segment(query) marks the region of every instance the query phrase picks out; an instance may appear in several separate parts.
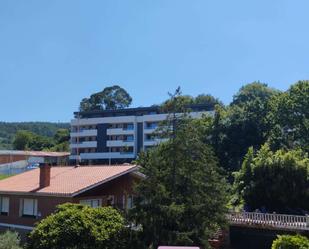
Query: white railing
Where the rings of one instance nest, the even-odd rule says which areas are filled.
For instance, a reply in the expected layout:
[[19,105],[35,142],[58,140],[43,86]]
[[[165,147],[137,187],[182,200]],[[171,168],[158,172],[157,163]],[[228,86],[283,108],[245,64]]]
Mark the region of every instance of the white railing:
[[259,213],[251,212],[230,212],[228,215],[228,219],[230,224],[234,224],[248,226],[261,226],[266,227],[281,228],[295,230],[309,230],[309,216],[290,215],[280,214]]

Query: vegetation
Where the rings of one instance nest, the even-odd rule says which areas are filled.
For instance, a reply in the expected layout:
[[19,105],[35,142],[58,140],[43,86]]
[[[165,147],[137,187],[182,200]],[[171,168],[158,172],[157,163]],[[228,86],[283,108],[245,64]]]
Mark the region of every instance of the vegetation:
[[19,249],[23,248],[20,246],[20,240],[19,236],[16,232],[6,231],[5,233],[1,234],[0,235],[0,249]]
[[0,180],[6,179],[7,178],[11,176],[12,175],[6,175],[0,174]]
[[58,129],[69,129],[70,125],[67,123],[59,123],[37,122],[30,122],[12,123],[0,122],[0,149],[13,149],[13,141],[15,137],[17,132],[21,130],[29,131],[37,135],[46,137],[50,138],[53,137]]
[[[166,143],[162,143],[155,148],[148,151],[140,156],[137,162],[142,166],[142,172],[147,176],[147,180],[142,182],[138,185],[136,190],[137,194],[136,205],[131,214],[133,221],[142,226],[141,239],[144,243],[144,248],[157,248],[159,244],[180,245],[200,245],[207,246],[209,236],[220,226],[224,225],[227,199],[226,193],[226,182],[220,172],[216,158],[210,146],[202,142],[199,126],[192,120],[186,116],[178,117],[172,114],[170,120],[170,125],[175,124],[177,128],[171,130],[170,139]],[[170,102],[171,106],[178,107],[177,102],[184,99],[173,96]]]
[[241,169],[236,175],[235,185],[239,194],[252,211],[253,210],[262,208],[272,212],[273,211],[286,213],[287,212],[297,212],[298,209],[303,210],[309,210],[309,194],[308,190],[309,182],[309,162],[308,155],[300,150],[292,150],[288,151],[280,150],[272,152],[266,143],[256,154],[251,146],[245,158]]
[[93,208],[76,204],[63,204],[58,206],[57,211],[40,222],[31,233],[29,237],[28,248],[31,249],[58,249],[62,248],[71,249],[117,249],[123,246],[121,242],[123,238],[122,234],[125,228],[123,217],[114,209],[110,207]]
[[112,86],[104,88],[101,92],[99,92],[92,94],[89,98],[85,98],[81,100],[80,107],[80,111],[84,111],[105,110],[112,110],[124,108],[129,107],[132,101],[132,99],[130,95],[126,92],[126,90],[117,85]]
[[282,235],[277,237],[277,239],[273,241],[272,248],[270,249],[308,249],[309,247],[309,240],[307,237],[298,235],[293,236],[291,235]]
[[58,129],[55,134],[54,137],[51,137],[41,136],[25,130],[21,130],[17,132],[13,142],[13,148],[17,150],[30,150],[39,151],[43,150],[58,151],[68,151],[69,149],[69,130],[67,129]]

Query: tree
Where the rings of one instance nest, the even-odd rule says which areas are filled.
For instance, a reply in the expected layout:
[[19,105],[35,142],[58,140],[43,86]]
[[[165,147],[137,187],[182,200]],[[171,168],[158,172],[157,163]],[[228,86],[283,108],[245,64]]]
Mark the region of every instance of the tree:
[[[167,142],[161,143],[156,147],[140,155],[137,161],[138,164],[142,166],[142,172],[147,176],[147,180],[141,182],[137,185],[135,207],[132,211],[131,215],[131,219],[142,226],[141,237],[144,242],[146,247],[157,248],[159,244],[174,245],[200,245],[207,246],[209,237],[212,232],[225,223],[226,201],[226,183],[219,171],[217,161],[210,146],[202,142],[199,126],[192,120],[186,116],[176,116],[172,115],[171,122],[176,125],[170,134],[170,138]],[[177,97],[179,92],[177,91],[172,97],[170,102],[171,106],[178,107],[177,101],[182,99]]]
[[121,248],[122,245],[120,236],[124,228],[124,220],[118,211],[110,207],[93,208],[76,204],[63,204],[58,206],[57,211],[44,219],[34,228],[29,237],[28,248],[33,249],[83,249],[112,249]]
[[16,232],[6,231],[6,232],[0,235],[0,249],[22,249],[22,247],[20,247],[20,240],[19,236]]
[[112,86],[104,88],[103,91],[96,93],[92,94],[89,98],[85,98],[81,101],[79,110],[81,111],[106,110],[114,110],[129,107],[132,102],[132,98],[131,97],[127,92],[126,90],[117,85]]
[[216,154],[220,160],[220,164],[229,171],[239,170],[243,158],[247,152],[249,147],[252,146],[256,149],[259,149],[261,145],[265,143],[267,139],[267,135],[271,127],[266,118],[270,110],[268,101],[274,96],[278,94],[277,90],[267,87],[267,85],[259,82],[253,82],[242,87],[234,97],[232,103],[227,107],[217,106],[215,110],[212,141]]
[[307,237],[299,235],[279,235],[277,239],[273,241],[271,249],[308,249],[309,247],[309,240]]
[[254,210],[260,208],[264,208],[269,211],[284,212],[298,212],[301,210],[309,210],[309,162],[308,155],[300,150],[293,150],[289,151],[279,150],[275,152],[272,152],[266,143],[257,153],[253,153],[253,149],[251,148],[246,156],[241,169],[236,175],[235,184],[238,193],[251,210]]
[[269,112],[268,119],[272,126],[269,136],[269,142],[271,145],[272,149],[277,149],[282,148],[291,149],[299,147],[308,152],[309,152],[309,80],[305,81],[299,81],[290,87],[287,91],[276,96],[270,101],[271,112]]
[[194,104],[202,104],[207,105],[212,108],[213,108],[217,105],[219,105],[223,106],[223,103],[218,99],[209,94],[201,94],[197,96],[194,100]]
[[29,144],[32,142],[33,138],[33,133],[28,131],[22,130],[21,130],[16,133],[13,143],[13,148],[16,150],[25,150],[29,148]]

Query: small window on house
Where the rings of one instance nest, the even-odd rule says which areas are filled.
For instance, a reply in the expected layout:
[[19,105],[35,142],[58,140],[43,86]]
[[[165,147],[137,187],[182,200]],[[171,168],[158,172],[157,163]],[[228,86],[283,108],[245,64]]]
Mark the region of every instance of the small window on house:
[[1,215],[8,215],[9,211],[9,198],[7,197],[0,197],[0,201]]
[[21,216],[26,217],[36,217],[38,213],[38,204],[37,199],[21,199],[20,202],[20,208]]
[[80,200],[80,204],[83,205],[84,205],[95,208],[102,206],[101,203],[101,199],[92,199],[90,200]]
[[133,196],[129,195],[128,197],[127,195],[127,207],[125,208],[129,209],[132,209],[133,207]]

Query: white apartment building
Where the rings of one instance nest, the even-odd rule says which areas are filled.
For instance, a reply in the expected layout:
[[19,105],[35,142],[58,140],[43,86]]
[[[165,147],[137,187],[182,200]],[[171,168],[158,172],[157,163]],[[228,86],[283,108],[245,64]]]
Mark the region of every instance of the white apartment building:
[[[70,160],[73,162],[78,160],[85,164],[98,164],[107,163],[111,164],[116,163],[130,162],[135,159],[140,151],[145,150],[156,145],[165,140],[154,135],[159,123],[167,119],[168,114],[162,112],[158,106],[151,107],[130,108],[117,110],[109,110],[86,112],[75,112],[75,117],[71,122],[71,141],[70,145],[71,153]],[[214,111],[205,105],[191,105],[190,117],[196,118],[201,117],[204,113]]]

